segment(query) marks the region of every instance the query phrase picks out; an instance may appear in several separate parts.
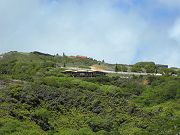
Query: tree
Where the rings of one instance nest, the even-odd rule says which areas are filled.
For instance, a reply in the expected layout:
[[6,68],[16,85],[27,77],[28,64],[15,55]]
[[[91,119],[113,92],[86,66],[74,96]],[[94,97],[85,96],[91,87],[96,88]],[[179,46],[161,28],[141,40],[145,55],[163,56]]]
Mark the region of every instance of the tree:
[[118,72],[118,65],[116,63],[115,68],[115,72]]
[[63,57],[66,57],[65,53],[63,51]]
[[172,74],[176,74],[177,72],[175,70],[168,68],[163,68],[159,70],[160,73],[167,76],[171,76]]
[[66,63],[64,63],[63,67],[66,67]]
[[124,65],[121,65],[121,71],[123,72],[127,72],[128,68]]
[[154,62],[139,62],[134,65],[133,66],[131,70],[134,72],[144,72],[142,71],[149,73],[155,73],[156,71],[156,66]]

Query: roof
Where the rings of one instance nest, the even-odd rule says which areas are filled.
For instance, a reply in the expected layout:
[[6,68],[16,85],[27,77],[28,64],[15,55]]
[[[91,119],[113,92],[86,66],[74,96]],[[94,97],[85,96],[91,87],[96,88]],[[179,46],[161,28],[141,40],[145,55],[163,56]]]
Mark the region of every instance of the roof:
[[63,72],[75,72],[73,73],[83,72],[90,73],[97,72],[106,73],[102,71],[98,71],[86,70],[66,70]]

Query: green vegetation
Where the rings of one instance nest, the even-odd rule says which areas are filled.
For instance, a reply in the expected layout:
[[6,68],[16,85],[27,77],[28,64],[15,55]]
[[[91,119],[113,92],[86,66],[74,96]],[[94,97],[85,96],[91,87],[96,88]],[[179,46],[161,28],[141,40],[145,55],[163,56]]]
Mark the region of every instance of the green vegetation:
[[131,70],[134,72],[143,72],[152,73],[156,73],[157,71],[157,70],[156,66],[154,62],[139,62],[134,65],[133,66]]
[[[67,75],[63,74],[63,68],[58,67],[66,63],[66,66],[70,65],[87,67],[98,63],[98,61],[90,59],[70,58],[66,56],[54,56],[37,52],[29,53],[10,52],[3,55],[3,57],[0,61],[0,135],[84,135],[177,135],[180,131],[180,76],[170,76],[168,71],[166,76],[157,77],[153,76],[131,76],[128,78],[124,78],[120,76],[102,76],[91,78],[74,78]],[[146,63],[146,72],[151,72],[155,70],[154,63]],[[142,63],[135,65],[136,68],[141,68]],[[176,74],[180,73],[177,69]]]
[[115,67],[115,72],[119,72],[119,71],[123,72],[127,72],[128,70],[127,66],[123,65],[120,65],[116,64]]

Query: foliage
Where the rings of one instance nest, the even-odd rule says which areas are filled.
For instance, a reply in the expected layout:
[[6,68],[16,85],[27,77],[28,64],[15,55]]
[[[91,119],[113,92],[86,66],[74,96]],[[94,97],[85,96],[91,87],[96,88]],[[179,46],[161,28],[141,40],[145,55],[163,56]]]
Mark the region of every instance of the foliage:
[[36,124],[29,121],[20,122],[20,121],[13,118],[0,118],[0,134],[3,135],[7,135],[11,134],[12,135],[26,135],[24,134],[29,135],[47,135],[47,133],[46,133],[42,130],[36,125],[34,125]]
[[[63,70],[55,65],[65,63],[75,65],[80,62],[83,66],[87,66],[97,62],[94,60],[80,59],[64,57],[58,55],[54,56],[37,52],[29,53],[10,52],[6,54],[2,60],[0,60],[0,72],[1,70],[0,80],[0,134],[5,135],[90,135],[172,135],[178,134],[180,130],[180,109],[179,105],[180,101],[180,80],[179,76],[168,76],[157,77],[151,76],[137,77],[131,76],[127,78],[123,78],[120,76],[101,76],[93,78],[74,78],[63,74]],[[154,70],[154,63],[140,63],[136,65],[139,68],[150,72]]]
[[127,72],[128,68],[124,65],[120,65],[116,64],[115,67],[115,71],[117,72],[121,71],[122,72]]
[[140,72],[155,73],[156,71],[156,66],[154,62],[139,62],[134,65],[133,66],[131,70],[134,72]]

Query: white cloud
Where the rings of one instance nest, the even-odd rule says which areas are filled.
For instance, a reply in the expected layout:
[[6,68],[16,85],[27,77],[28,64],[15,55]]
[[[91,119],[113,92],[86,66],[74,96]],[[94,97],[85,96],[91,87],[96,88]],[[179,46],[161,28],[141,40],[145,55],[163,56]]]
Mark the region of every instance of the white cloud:
[[[111,61],[113,56],[115,61],[126,63],[131,61],[136,51],[141,33],[142,33],[141,27],[144,25],[142,20],[140,23],[140,18],[134,14],[130,13],[127,15],[125,15],[120,12],[116,11],[112,8],[113,2],[107,1],[102,3],[97,1],[93,1],[85,2],[83,6],[80,5],[75,2],[64,2],[60,4],[56,3],[49,8],[44,7],[44,8],[40,10],[36,10],[36,14],[30,15],[24,20],[14,20],[21,24],[13,26],[16,31],[11,31],[6,36],[5,40],[10,37],[10,40],[4,41],[6,46],[14,45],[14,47],[8,47],[14,49],[18,49],[23,48],[27,50],[31,48],[32,50],[40,49],[38,50],[53,52],[64,51],[69,53],[79,53],[96,57],[100,59],[104,58]],[[22,17],[24,15],[19,15]]]
[[175,8],[176,6],[176,8],[180,7],[180,0],[155,0],[158,2],[161,4],[162,4],[167,7],[171,8]]
[[[99,59],[104,59],[109,62],[116,63],[132,63],[135,59],[142,60],[153,60],[162,63],[180,66],[177,62],[177,57],[180,55],[176,52],[180,49],[176,45],[175,48],[170,45],[174,43],[166,30],[161,31],[162,29],[149,23],[148,20],[144,20],[142,16],[132,7],[126,12],[114,7],[119,0],[78,0],[61,0],[53,2],[49,0],[2,0],[0,3],[0,18],[3,18],[0,24],[0,52],[13,50],[24,51],[30,51],[37,50],[49,53],[60,53],[65,52],[70,55],[77,54],[87,55]],[[168,54],[170,49],[175,49],[176,53],[172,54],[168,59],[163,59],[168,56]],[[163,53],[160,51],[163,47]],[[130,0],[128,4],[132,4]]]
[[172,28],[171,28],[169,32],[170,38],[171,38],[176,41],[180,44],[180,19],[177,19],[174,24]]

